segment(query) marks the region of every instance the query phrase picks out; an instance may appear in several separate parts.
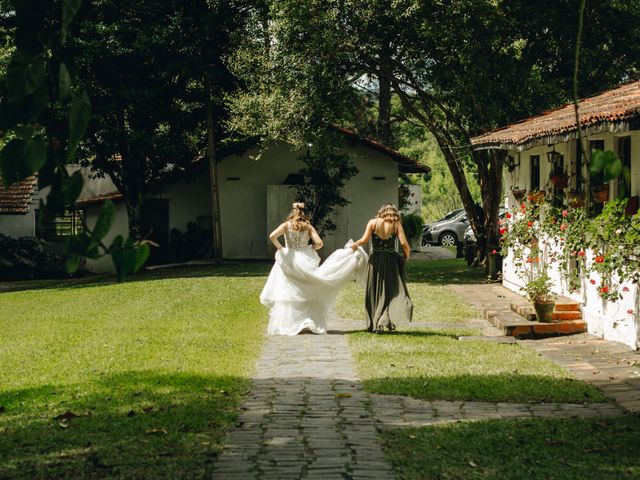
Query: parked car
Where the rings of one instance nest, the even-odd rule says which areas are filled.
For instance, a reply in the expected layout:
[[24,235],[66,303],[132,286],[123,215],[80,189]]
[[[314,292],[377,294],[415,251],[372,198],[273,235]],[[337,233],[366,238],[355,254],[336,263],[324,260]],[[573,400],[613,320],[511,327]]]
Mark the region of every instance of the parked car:
[[431,245],[455,246],[462,241],[464,233],[469,224],[466,213],[463,209],[459,209],[450,212],[440,220],[424,227],[423,231],[422,246]]

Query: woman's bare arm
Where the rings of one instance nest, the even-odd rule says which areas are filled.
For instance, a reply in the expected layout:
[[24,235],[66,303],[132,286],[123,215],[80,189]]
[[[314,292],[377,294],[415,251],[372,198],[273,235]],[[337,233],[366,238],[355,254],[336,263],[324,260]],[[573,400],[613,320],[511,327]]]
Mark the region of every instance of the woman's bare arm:
[[375,226],[376,219],[371,219],[368,223],[365,229],[363,236],[358,240],[351,245],[351,247],[354,251],[360,246],[365,244],[371,239],[372,231]]
[[278,226],[269,236],[270,241],[271,241],[278,250],[284,247],[282,245],[279,241],[278,238],[283,235],[286,231],[287,226],[286,222]]
[[313,249],[317,251],[323,247],[323,241],[313,226],[310,225],[309,230],[309,234],[313,242]]
[[409,260],[410,254],[410,246],[407,240],[402,224],[398,220],[397,225],[397,236],[405,258],[407,260]]

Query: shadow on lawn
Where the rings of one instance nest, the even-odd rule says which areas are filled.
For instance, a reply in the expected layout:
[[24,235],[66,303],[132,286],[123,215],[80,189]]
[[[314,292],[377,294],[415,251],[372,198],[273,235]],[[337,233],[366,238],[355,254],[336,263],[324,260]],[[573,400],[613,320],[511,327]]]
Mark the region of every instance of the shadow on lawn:
[[382,438],[385,449],[400,478],[450,478],[546,480],[551,479],[628,479],[640,477],[640,416],[626,416],[614,419],[579,419],[493,420],[489,421],[456,423],[443,426],[412,429],[397,429],[383,432]]
[[[213,265],[198,265],[170,267],[150,270],[143,270],[127,278],[124,283],[184,278],[225,277],[267,277],[273,262],[252,261],[240,263],[230,262],[220,267]],[[115,275],[105,274],[96,275],[89,274],[71,278],[52,280],[36,280],[9,282],[0,282],[0,293],[16,291],[87,288],[114,284],[118,283]]]
[[[427,400],[448,400],[527,403],[578,403],[607,401],[600,392],[578,380],[569,378],[556,378],[538,375],[503,373],[502,374],[480,375],[467,374],[459,375],[430,375],[400,376],[392,375],[366,379],[363,383],[368,391],[381,394],[404,395]],[[398,364],[399,372],[411,367]]]
[[[94,382],[78,385],[43,386],[30,389],[5,391],[0,398],[0,404],[6,409],[0,418],[0,478],[202,478],[210,476],[226,430],[235,421],[241,396],[249,390],[249,381],[242,378],[147,372],[128,372],[102,377]],[[71,411],[77,418],[54,418]]]

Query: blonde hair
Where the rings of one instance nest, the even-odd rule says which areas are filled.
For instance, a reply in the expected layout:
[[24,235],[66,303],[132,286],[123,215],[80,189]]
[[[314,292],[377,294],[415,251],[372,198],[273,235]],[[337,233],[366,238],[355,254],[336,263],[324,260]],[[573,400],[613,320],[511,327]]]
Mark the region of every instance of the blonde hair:
[[292,210],[287,219],[287,221],[290,222],[292,230],[300,231],[308,229],[310,225],[310,221],[307,215],[305,205],[303,202],[294,202],[292,205]]
[[386,203],[388,204],[383,204],[380,208],[377,213],[377,218],[384,219],[389,218],[394,222],[400,220],[400,215],[396,205],[391,203]]

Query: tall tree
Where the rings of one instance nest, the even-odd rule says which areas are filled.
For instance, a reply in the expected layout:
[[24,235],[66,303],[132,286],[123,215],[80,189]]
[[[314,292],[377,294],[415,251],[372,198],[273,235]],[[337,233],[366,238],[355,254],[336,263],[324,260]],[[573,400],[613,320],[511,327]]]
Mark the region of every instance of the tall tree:
[[[248,127],[263,122],[260,131],[277,135],[285,126],[291,132],[304,130],[305,125],[280,120],[290,118],[330,120],[354,102],[347,86],[366,76],[386,79],[408,113],[433,135],[445,159],[475,232],[486,231],[488,244],[497,244],[498,211],[501,198],[503,153],[496,151],[473,151],[468,147],[472,136],[568,100],[570,86],[576,11],[574,3],[568,0],[535,2],[524,0],[454,0],[447,2],[408,0],[343,0],[339,1],[279,0],[270,3],[270,57],[253,61],[261,65],[249,83],[251,102],[235,102],[236,121]],[[616,38],[638,39],[638,8],[616,0],[599,0],[590,6],[589,41],[584,43],[584,67],[589,80],[582,83],[584,94],[610,86],[638,69],[637,41],[615,42]],[[485,225],[480,225],[469,185],[464,163],[470,163],[476,173],[485,212]],[[261,113],[272,99],[284,95],[289,99],[320,90],[323,96],[311,95],[312,103],[279,103],[276,121],[270,112]],[[295,67],[287,74],[296,79],[286,78],[276,69],[291,64]],[[248,106],[252,107],[251,122],[246,122]],[[327,113],[326,98],[332,112]]]
[[[96,0],[82,14],[79,25],[79,41],[75,43],[79,72],[93,94],[94,116],[90,125],[85,150],[85,158],[97,172],[110,176],[126,200],[131,235],[140,238],[142,198],[171,172],[188,167],[200,154],[207,152],[215,168],[215,152],[223,142],[212,142],[213,138],[224,139],[223,126],[222,95],[235,83],[220,59],[229,47],[231,35],[242,14],[240,2],[207,2],[203,0],[143,0],[136,2],[121,2],[110,0]],[[219,211],[214,210],[214,218],[219,219]],[[216,254],[221,255],[218,240]],[[219,233],[219,220],[214,231]]]

